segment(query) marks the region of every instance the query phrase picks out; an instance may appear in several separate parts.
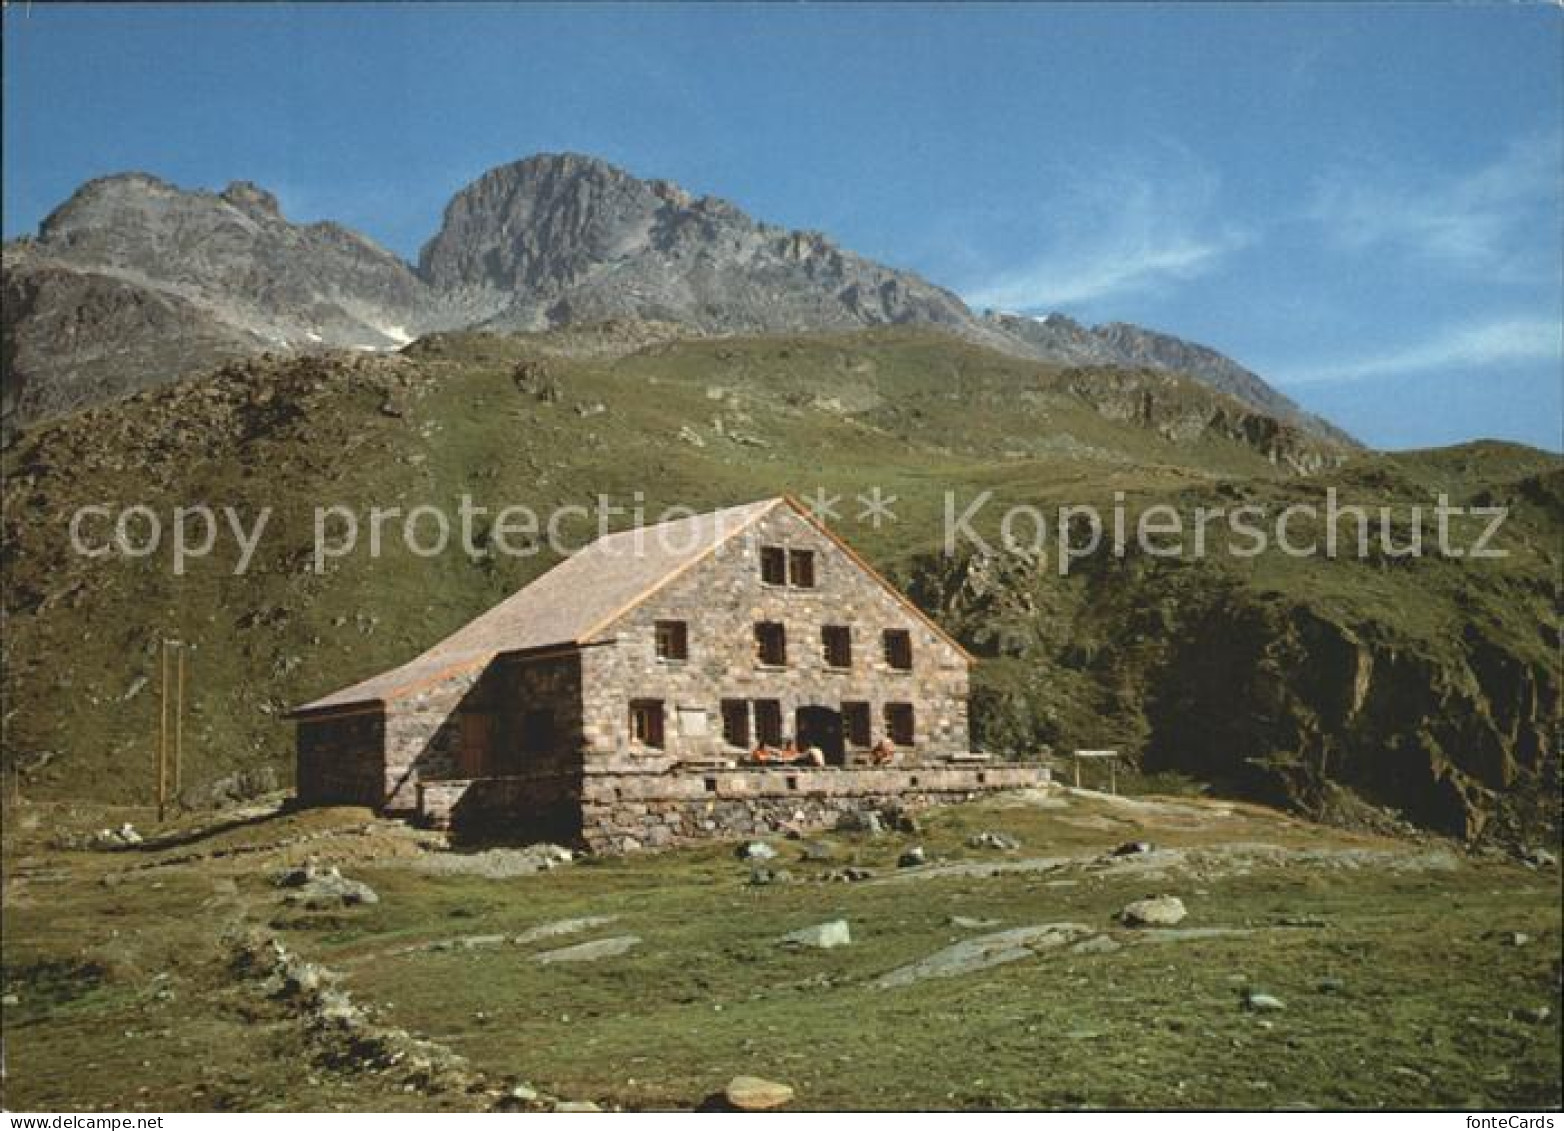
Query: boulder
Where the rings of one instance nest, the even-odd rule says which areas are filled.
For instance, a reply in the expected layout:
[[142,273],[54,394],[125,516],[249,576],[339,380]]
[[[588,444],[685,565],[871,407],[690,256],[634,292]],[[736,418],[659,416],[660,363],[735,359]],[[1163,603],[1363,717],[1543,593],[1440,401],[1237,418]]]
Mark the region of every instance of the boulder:
[[966,930],[989,930],[1001,926],[1001,921],[996,919],[977,918],[958,915],[952,915],[949,919],[950,925]]
[[990,849],[1002,851],[1015,851],[1021,848],[1021,842],[1015,837],[1003,832],[985,831],[974,835],[967,840],[968,847],[980,849]]
[[1528,865],[1535,868],[1541,868],[1556,867],[1558,862],[1556,853],[1540,847],[1533,847],[1524,850],[1521,854],[1521,860]]
[[794,1089],[785,1084],[757,1077],[740,1075],[731,1079],[724,1090],[723,1098],[730,1107],[740,1111],[764,1111],[787,1105],[794,1097]]
[[322,868],[312,860],[301,867],[288,869],[278,875],[275,879],[276,886],[292,889],[284,898],[284,902],[310,910],[329,910],[352,906],[377,904],[380,898],[367,884],[342,876],[337,867]]
[[779,853],[767,843],[760,841],[754,841],[742,845],[736,850],[736,854],[740,860],[749,861],[764,861],[775,859]]
[[597,928],[608,925],[616,920],[618,916],[585,916],[576,918],[553,921],[537,925],[513,937],[510,941],[517,945],[529,945],[533,943]]
[[826,949],[850,945],[851,941],[849,925],[845,919],[836,919],[792,932],[782,937],[779,942],[786,946]]
[[1242,1008],[1251,1012],[1279,1012],[1286,1009],[1285,1003],[1274,996],[1263,992],[1256,992],[1246,989],[1243,993],[1241,1001]]
[[927,864],[927,857],[924,849],[920,846],[915,846],[901,853],[898,859],[898,867],[904,868],[921,866]]
[[100,850],[113,851],[140,845],[144,840],[128,821],[115,829],[106,828],[98,831],[90,840],[90,847]]
[[534,961],[543,965],[586,962],[622,956],[639,944],[641,940],[635,936],[621,936],[586,942],[563,948],[543,952],[534,956]]
[[926,979],[958,976],[995,966],[1031,958],[1042,952],[1071,944],[1091,935],[1092,931],[1083,925],[1071,923],[1052,923],[1003,931],[966,940],[940,950],[924,959],[896,969],[880,977],[874,984],[881,989],[901,987]]
[[853,810],[843,814],[838,820],[837,827],[840,831],[853,832],[861,832],[871,836],[882,835],[885,827],[878,813],[871,810]]
[[1163,895],[1136,900],[1122,909],[1118,917],[1123,924],[1130,927],[1151,927],[1174,926],[1186,918],[1187,912],[1181,900],[1175,896]]
[[1156,847],[1150,842],[1142,841],[1131,841],[1119,845],[1112,851],[1111,855],[1117,857],[1152,853]]

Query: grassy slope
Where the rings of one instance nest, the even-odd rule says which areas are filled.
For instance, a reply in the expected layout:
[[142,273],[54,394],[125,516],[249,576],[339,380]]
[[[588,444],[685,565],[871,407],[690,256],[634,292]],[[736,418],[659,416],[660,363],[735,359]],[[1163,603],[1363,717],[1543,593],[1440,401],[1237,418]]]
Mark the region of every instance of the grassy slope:
[[[799,863],[797,846],[781,844],[794,884],[756,889],[724,844],[607,862],[518,879],[438,876],[410,869],[405,833],[384,825],[364,836],[362,811],[317,811],[208,834],[180,846],[115,855],[48,850],[48,830],[147,815],[25,807],[7,826],[6,987],[20,1002],[5,1012],[10,1107],[26,1110],[489,1106],[492,1095],[404,1093],[383,1077],[324,1061],[299,1024],[234,977],[218,938],[246,924],[287,923],[286,945],[344,975],[343,987],[382,1018],[462,1053],[498,1087],[522,1078],[555,1094],[635,1108],[693,1106],[738,1072],[789,1081],[802,1108],[1274,1107],[1531,1108],[1559,1103],[1558,874],[1306,825],[1253,807],[1193,802],[1147,807],[1075,797],[1046,807],[963,806],[932,815],[919,839],[936,859],[996,860],[964,843],[978,829],[1003,829],[1023,839],[1022,855],[1076,858],[1055,872],[846,885],[809,882],[828,868],[854,861],[888,875],[911,838],[834,835],[834,863]],[[950,924],[950,915],[999,920],[1007,927],[1073,920],[1124,943],[1114,954],[1050,953],[1008,966],[887,991],[871,985],[881,974],[974,933]],[[529,955],[552,944],[404,952],[417,944],[522,930],[561,918],[607,914],[617,921],[575,939],[634,934],[643,941],[628,956],[584,965],[538,967]],[[280,916],[272,871],[309,853],[372,883],[383,902],[348,913]],[[1177,891],[1191,910],[1184,927],[1251,930],[1251,934],[1144,943],[1111,923],[1117,909],[1150,891]],[[1128,838],[1210,853],[1155,876],[1090,862]],[[853,945],[826,953],[776,947],[781,933],[839,916],[850,920]],[[1314,857],[1259,865],[1222,854],[1258,843],[1309,850]],[[1287,1010],[1262,1019],[1238,1007],[1243,987],[1280,996]],[[62,962],[98,969],[97,981],[49,975]],[[1336,853],[1365,850],[1388,854],[1357,868]],[[1501,931],[1529,934],[1526,946],[1507,945]],[[1544,1005],[1553,1011],[1544,1024],[1522,1016]],[[253,855],[218,855],[242,845],[263,848]],[[310,843],[269,848],[308,832]]]
[[[677,501],[699,508],[818,488],[845,496],[840,531],[895,577],[916,579],[938,547],[945,490],[965,501],[995,491],[981,526],[990,534],[1006,502],[1111,504],[1117,490],[1135,502],[1255,499],[1279,506],[1338,482],[1370,492],[1371,501],[1423,501],[1441,486],[1464,498],[1558,470],[1556,459],[1497,444],[1404,456],[1362,455],[1340,470],[1303,481],[1280,472],[1252,447],[1214,435],[1172,440],[1133,420],[1112,420],[1059,386],[1059,372],[978,349],[929,332],[900,331],[662,343],[620,360],[544,357],[545,339],[457,336],[418,343],[406,357],[257,365],[101,408],[46,428],[7,454],[7,762],[31,768],[23,788],[39,794],[146,799],[158,708],[152,639],[161,632],[195,642],[186,782],[199,783],[261,761],[287,771],[292,736],[278,717],[288,706],[403,660],[547,568],[548,556],[473,562],[454,550],[434,560],[409,556],[396,539],[379,562],[361,551],[320,577],[308,571],[312,506],[449,506],[466,491],[483,506],[591,504],[600,493],[626,504],[639,490],[650,512]],[[1438,657],[1464,619],[1478,618],[1534,665],[1557,666],[1537,626],[1548,621],[1559,518],[1556,495],[1524,509],[1504,538],[1516,557],[1481,573],[1453,563],[1425,562],[1406,572],[1372,564],[1265,558],[1187,568],[1096,562],[1064,584],[1045,571],[1012,596],[1055,615],[1021,623],[1043,646],[991,664],[998,684],[1015,661],[1048,686],[1061,722],[1039,729],[1059,741],[1112,737],[1137,748],[1146,736],[1111,700],[1144,694],[1076,660],[1140,632],[1158,647],[1150,610],[1221,583],[1308,604],[1353,623],[1370,622]],[[232,538],[183,578],[170,577],[168,558],[81,560],[67,552],[64,521],[81,502],[147,503],[163,514],[194,501],[236,505],[250,521],[263,505],[276,509],[250,574],[235,579]],[[874,485],[897,497],[898,523],[878,530],[856,520],[855,493]],[[1160,380],[1162,407],[1199,416],[1213,403],[1209,392]],[[512,370],[529,358],[542,366],[557,401],[518,388]],[[1146,580],[1121,586],[1124,569]]]

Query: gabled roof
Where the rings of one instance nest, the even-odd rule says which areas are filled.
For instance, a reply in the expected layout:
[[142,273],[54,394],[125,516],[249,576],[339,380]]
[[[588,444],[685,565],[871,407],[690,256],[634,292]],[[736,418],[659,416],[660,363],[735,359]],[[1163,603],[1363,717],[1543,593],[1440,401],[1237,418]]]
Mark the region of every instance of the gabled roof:
[[968,659],[964,649],[792,498],[775,498],[612,534],[598,539],[407,663],[294,709],[293,716],[335,711],[387,702],[491,661],[504,654],[583,645],[670,582],[778,506],[788,506],[828,538],[908,610]]

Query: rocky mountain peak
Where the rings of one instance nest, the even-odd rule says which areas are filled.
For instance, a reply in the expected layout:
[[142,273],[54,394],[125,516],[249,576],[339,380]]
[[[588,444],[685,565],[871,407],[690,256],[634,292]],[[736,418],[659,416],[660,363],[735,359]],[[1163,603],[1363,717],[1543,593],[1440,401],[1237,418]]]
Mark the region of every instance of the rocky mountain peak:
[[[8,287],[37,301],[7,311],[5,333],[14,369],[31,372],[34,401],[12,405],[16,419],[33,418],[84,399],[44,394],[81,367],[50,348],[41,311],[78,330],[77,357],[113,357],[127,387],[183,375],[168,363],[171,327],[190,320],[184,372],[246,349],[307,350],[331,345],[378,349],[400,346],[420,333],[437,329],[532,330],[624,320],[677,324],[707,334],[805,332],[903,324],[930,326],[1011,355],[1070,365],[1130,365],[1185,372],[1270,414],[1340,441],[1347,438],[1304,413],[1254,375],[1216,352],[1122,323],[1088,328],[1060,314],[1038,319],[1006,314],[975,315],[957,296],[916,275],[867,260],[817,231],[795,231],[756,220],[728,200],[693,193],[669,180],[644,180],[597,157],[566,152],[539,154],[492,169],[456,193],[445,209],[440,230],[423,246],[416,270],[364,237],[329,222],[296,226],[283,217],[276,196],[252,182],[235,181],[219,192],[183,190],[146,173],[127,173],[88,182],[43,223],[37,239],[6,248]],[[115,312],[115,320],[85,325],[60,303]],[[45,268],[81,277],[20,278]]]
[[275,195],[250,181],[234,181],[218,194],[221,199],[252,216],[259,219],[283,219],[279,203]]

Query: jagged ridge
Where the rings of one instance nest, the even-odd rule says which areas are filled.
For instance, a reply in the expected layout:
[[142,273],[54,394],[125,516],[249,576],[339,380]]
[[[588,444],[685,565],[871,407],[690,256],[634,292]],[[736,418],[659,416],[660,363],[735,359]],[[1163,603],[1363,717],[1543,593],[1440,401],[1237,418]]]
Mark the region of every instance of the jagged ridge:
[[1260,410],[1342,444],[1350,441],[1217,352],[1121,324],[1087,331],[1063,319],[1033,320],[974,315],[957,296],[911,273],[880,265],[839,247],[819,232],[793,231],[755,221],[726,200],[693,195],[668,181],[639,179],[599,159],[575,154],[538,155],[490,171],[456,194],[415,269],[366,238],[334,223],[293,224],[283,217],[275,197],[252,183],[236,182],[219,193],[182,190],[147,174],[133,173],[90,181],[44,221],[37,236],[5,247],[6,303],[4,334],[8,378],[3,409],[8,424],[24,424],[134,389],[198,372],[231,357],[266,350],[297,352],[329,347],[391,349],[424,332],[455,328],[535,329],[627,318],[677,323],[705,333],[820,331],[895,324],[926,325],[1024,358],[1132,364],[1187,372]]

